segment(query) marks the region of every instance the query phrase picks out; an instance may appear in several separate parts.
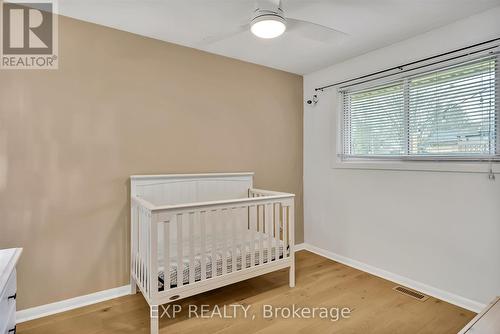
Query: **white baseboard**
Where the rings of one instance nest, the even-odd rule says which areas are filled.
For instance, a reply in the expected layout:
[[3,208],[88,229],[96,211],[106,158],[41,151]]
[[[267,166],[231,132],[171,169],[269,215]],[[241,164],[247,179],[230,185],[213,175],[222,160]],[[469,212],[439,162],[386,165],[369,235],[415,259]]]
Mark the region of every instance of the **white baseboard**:
[[85,306],[101,302],[126,295],[130,294],[130,285],[127,285],[110,289],[90,294],[77,297],[56,302],[18,311],[16,313],[16,322],[19,323],[43,317],[62,312]]
[[[310,251],[324,257],[383,278],[416,290],[434,297],[477,313],[481,312],[487,305],[448,292],[381,269],[314,246],[306,243],[295,244],[295,251],[306,250]],[[22,310],[16,312],[17,323],[21,323],[27,321],[58,313],[120,297],[130,293],[130,285],[127,285],[110,289],[53,303]]]
[[294,246],[294,250],[297,251],[303,250],[307,248],[305,248],[306,246],[306,244],[305,243],[301,243],[299,244],[295,244]]
[[[477,313],[481,312],[487,305],[479,302],[474,301],[458,295],[433,287],[397,274],[392,273],[382,269],[358,261],[317,247],[306,243],[300,244],[303,250],[304,249],[324,257],[346,265],[374,275],[394,282],[447,302]],[[299,250],[297,245],[295,250]]]

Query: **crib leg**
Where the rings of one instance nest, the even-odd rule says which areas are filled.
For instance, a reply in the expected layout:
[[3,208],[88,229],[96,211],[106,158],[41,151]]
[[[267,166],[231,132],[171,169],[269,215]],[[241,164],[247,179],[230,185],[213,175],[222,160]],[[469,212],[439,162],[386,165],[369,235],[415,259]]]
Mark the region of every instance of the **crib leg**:
[[159,334],[159,309],[157,305],[153,305],[151,306],[150,307],[150,333],[153,334]]
[[137,292],[137,286],[135,280],[131,274],[130,276],[130,285],[131,291],[130,289],[130,294],[135,295]]
[[295,264],[293,261],[289,269],[289,285],[291,288],[295,287]]

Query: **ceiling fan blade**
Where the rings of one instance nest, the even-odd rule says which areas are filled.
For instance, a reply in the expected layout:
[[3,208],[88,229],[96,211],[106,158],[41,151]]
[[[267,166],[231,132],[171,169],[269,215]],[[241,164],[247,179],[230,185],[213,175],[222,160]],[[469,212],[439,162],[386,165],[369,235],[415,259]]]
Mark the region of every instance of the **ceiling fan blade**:
[[349,35],[344,32],[335,29],[319,24],[315,23],[294,18],[286,17],[287,26],[291,32],[296,32],[304,37],[309,39],[327,43],[335,41],[340,41]]
[[241,33],[245,32],[249,30],[249,25],[247,24],[245,25],[238,26],[238,27],[231,31],[204,37],[198,44],[198,46],[206,46],[228,39],[237,35]]

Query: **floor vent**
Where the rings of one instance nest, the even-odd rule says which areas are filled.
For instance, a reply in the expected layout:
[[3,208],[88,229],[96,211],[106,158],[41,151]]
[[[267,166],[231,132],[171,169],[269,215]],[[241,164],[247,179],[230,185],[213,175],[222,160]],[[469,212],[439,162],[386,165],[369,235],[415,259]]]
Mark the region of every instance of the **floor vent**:
[[412,290],[402,286],[397,286],[392,289],[394,290],[408,296],[423,302],[424,301],[428,299],[429,297],[417,291]]

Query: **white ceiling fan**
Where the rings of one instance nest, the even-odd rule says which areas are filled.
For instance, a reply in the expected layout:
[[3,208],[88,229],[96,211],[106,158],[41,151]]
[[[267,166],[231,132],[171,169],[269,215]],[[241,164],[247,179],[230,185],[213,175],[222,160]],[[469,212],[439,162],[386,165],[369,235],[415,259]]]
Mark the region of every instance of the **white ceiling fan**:
[[238,26],[230,32],[204,38],[202,43],[207,45],[224,40],[246,31],[251,31],[255,36],[265,39],[270,39],[278,37],[286,32],[300,35],[306,38],[322,42],[328,43],[334,40],[338,40],[348,35],[346,33],[327,26],[293,17],[286,15],[283,9],[282,0],[266,0],[257,2],[253,15],[247,24]]

